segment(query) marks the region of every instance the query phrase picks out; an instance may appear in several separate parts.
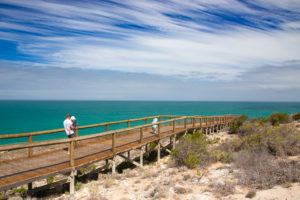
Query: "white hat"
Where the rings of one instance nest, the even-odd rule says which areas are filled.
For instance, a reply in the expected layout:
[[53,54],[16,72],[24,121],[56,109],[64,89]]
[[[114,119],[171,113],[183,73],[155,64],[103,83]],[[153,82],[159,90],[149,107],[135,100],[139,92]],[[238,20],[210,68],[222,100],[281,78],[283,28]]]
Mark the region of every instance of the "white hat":
[[74,121],[77,119],[73,116],[71,116],[71,120]]

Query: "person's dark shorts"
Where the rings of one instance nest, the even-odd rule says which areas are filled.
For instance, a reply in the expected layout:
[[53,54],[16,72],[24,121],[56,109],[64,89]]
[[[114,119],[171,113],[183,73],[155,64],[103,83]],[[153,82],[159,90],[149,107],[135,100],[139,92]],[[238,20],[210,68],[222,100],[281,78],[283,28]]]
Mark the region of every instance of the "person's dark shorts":
[[68,138],[73,138],[74,136],[74,134],[70,134],[69,136],[68,134]]

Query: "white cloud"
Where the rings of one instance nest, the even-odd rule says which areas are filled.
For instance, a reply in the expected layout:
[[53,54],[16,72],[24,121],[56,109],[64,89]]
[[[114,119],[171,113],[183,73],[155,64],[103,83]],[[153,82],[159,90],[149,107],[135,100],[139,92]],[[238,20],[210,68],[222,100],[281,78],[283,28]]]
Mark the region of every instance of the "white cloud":
[[[153,74],[165,76],[173,76],[185,79],[197,79],[213,81],[231,81],[246,78],[242,75],[252,70],[258,69],[266,65],[281,65],[288,61],[295,60],[300,60],[300,40],[298,26],[299,22],[293,19],[289,22],[285,16],[280,16],[274,12],[265,12],[248,7],[243,3],[232,0],[182,1],[176,0],[168,2],[148,1],[120,1],[128,7],[106,4],[102,2],[94,3],[74,3],[69,5],[65,3],[44,1],[31,1],[3,0],[4,3],[23,7],[34,11],[4,9],[0,10],[2,14],[10,19],[11,21],[1,22],[0,38],[14,40],[19,42],[18,51],[43,58],[43,62],[38,64],[49,67],[56,66],[67,68],[77,68],[107,70]],[[229,11],[243,15],[254,15],[249,18],[258,24],[262,23],[263,16],[267,15],[283,22],[280,30],[261,30],[251,27],[229,24],[213,24],[216,19],[203,11],[216,9]],[[299,1],[260,1],[254,1],[263,7],[270,9],[276,8],[287,9],[294,11],[300,5]],[[116,26],[117,23],[140,24],[149,27],[153,27],[153,31],[144,32],[132,29],[126,29]],[[181,21],[167,17],[164,13],[180,14],[197,20]],[[2,31],[4,29],[25,31],[40,35],[28,35],[24,37],[18,33]],[[295,71],[295,76],[290,77],[292,81],[299,75],[299,71]],[[71,31],[70,35],[63,36],[66,31]],[[197,13],[190,10],[199,11]]]

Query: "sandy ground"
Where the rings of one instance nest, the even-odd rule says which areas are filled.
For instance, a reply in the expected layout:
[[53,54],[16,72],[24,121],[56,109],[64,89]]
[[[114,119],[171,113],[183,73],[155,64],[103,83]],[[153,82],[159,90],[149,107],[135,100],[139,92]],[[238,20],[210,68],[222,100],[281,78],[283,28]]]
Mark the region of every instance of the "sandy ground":
[[[227,200],[250,199],[245,197],[250,190],[246,188],[236,185],[236,181],[233,175],[234,173],[229,165],[225,165],[221,163],[217,163],[211,166],[206,170],[191,170],[184,168],[179,168],[173,167],[169,157],[165,157],[159,164],[152,164],[144,167],[126,171],[125,173],[113,176],[109,175],[100,175],[99,180],[84,184],[80,190],[76,192],[72,198],[67,193],[55,199],[59,200],[68,199],[93,199],[126,200],[151,199],[206,200],[213,200],[222,199]],[[300,199],[300,183],[288,185],[288,187],[278,186],[268,190],[258,190],[252,199],[261,200],[296,200]],[[229,184],[233,189],[232,194],[226,195],[219,191],[218,186],[213,185],[218,185]]]
[[[214,163],[206,169],[195,169],[179,168],[175,166],[170,156],[166,156],[158,163],[154,163],[146,165],[142,168],[136,168],[131,170],[127,170],[122,174],[118,174],[114,175],[100,174],[98,181],[93,181],[83,185],[72,197],[68,194],[53,198],[57,200],[72,199],[92,199],[127,200],[152,199],[197,200],[216,200],[220,199],[229,200],[250,199],[245,197],[251,189],[238,185],[234,174],[237,172],[232,168],[230,164]],[[251,199],[262,200],[300,200],[300,184],[296,183],[283,186],[277,186],[271,189],[265,190],[259,190],[255,191],[255,196]],[[211,137],[218,137],[222,140],[228,139],[229,135],[224,132],[217,134]]]

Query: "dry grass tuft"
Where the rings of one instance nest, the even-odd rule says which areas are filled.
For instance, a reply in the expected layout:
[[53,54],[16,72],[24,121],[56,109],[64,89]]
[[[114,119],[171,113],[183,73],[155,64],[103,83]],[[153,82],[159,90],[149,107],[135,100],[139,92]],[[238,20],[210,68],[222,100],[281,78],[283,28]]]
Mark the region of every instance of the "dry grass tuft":
[[113,186],[114,184],[115,186],[115,180],[110,177],[106,177],[108,178],[104,179],[104,181],[103,185],[105,188],[109,188]]
[[251,190],[244,196],[247,198],[251,198],[255,197],[256,193],[256,191],[255,190]]
[[235,191],[235,184],[231,182],[225,181],[227,182],[221,183],[213,183],[209,185],[210,189],[210,191],[214,193],[217,197],[226,196],[227,196],[234,193]]
[[175,186],[174,188],[174,192],[178,194],[185,194],[189,191],[187,189],[181,186]]

